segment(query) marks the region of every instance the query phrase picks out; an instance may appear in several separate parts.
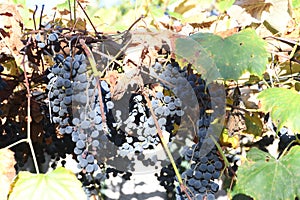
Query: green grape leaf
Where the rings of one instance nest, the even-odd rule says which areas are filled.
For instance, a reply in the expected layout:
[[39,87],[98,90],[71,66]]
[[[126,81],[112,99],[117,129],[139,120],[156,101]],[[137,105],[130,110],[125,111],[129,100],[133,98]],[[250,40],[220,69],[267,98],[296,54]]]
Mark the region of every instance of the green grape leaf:
[[257,148],[252,148],[247,154],[247,160],[239,168],[237,172],[237,176],[238,178],[235,187],[233,188],[232,195],[233,196],[237,194],[245,194],[252,197],[256,200],[291,200],[300,195],[300,146],[293,146],[288,154],[282,157],[278,160],[274,158],[269,154],[260,150]]
[[[212,59],[215,64],[216,68],[220,74],[220,78],[229,79],[238,80],[240,76],[247,72],[261,77],[266,68],[266,65],[268,61],[268,54],[265,47],[266,45],[265,41],[260,38],[253,29],[245,29],[237,33],[232,35],[224,39],[220,36],[209,33],[198,33],[190,36],[191,39],[196,41],[200,45],[202,49],[205,49],[210,59]],[[184,55],[195,56],[196,52],[194,52],[195,48],[184,47],[186,51]],[[184,45],[191,45],[188,43],[176,46],[177,53]],[[194,57],[194,60],[200,59],[204,60],[201,56],[205,55],[199,55],[198,57]],[[194,62],[193,65],[198,64]],[[203,65],[204,68],[208,66]],[[208,72],[211,69],[207,69]]]
[[79,200],[86,199],[86,196],[82,188],[82,184],[81,183],[72,172],[62,167],[60,167],[51,172],[44,174],[33,174],[29,172],[20,172],[14,184],[13,183],[13,188],[8,200],[22,200],[26,199],[35,200],[50,200],[48,199],[63,200],[70,199],[75,200]]
[[256,113],[252,115],[250,115],[247,113],[245,113],[245,123],[247,128],[246,131],[247,134],[251,134],[255,136],[261,136],[263,131],[263,125],[261,119],[260,119],[258,114]]
[[300,132],[300,125],[299,121],[300,115],[300,108],[299,104],[300,100],[300,95],[296,91],[283,88],[269,88],[259,93],[258,98],[261,102],[262,106],[261,109],[266,112],[271,111],[271,117],[278,127],[278,131],[284,126],[286,126],[295,132]]
[[226,10],[232,6],[235,1],[236,0],[220,0],[216,5],[217,8],[222,12],[226,11]]
[[300,8],[300,1],[298,0],[292,0],[292,4],[293,8]]
[[197,72],[202,74],[205,79],[209,82],[211,82],[216,79],[220,77],[220,75],[218,69],[217,69],[211,54],[204,49],[201,45],[194,40],[190,38],[178,38],[175,42],[176,47],[175,48],[176,59],[180,66],[184,66],[189,63],[193,64],[194,70],[195,68]]

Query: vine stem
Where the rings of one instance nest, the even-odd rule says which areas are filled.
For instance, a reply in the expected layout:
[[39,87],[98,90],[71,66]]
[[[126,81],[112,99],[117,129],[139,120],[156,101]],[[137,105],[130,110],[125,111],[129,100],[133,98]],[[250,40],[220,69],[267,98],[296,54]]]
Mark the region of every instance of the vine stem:
[[189,195],[186,190],[187,190],[186,186],[184,184],[178,169],[176,165],[173,157],[170,151],[163,135],[157,119],[154,112],[152,105],[147,93],[144,90],[142,93],[146,100],[152,116],[158,133],[158,135],[161,141],[162,145],[168,156],[170,160],[175,173],[177,178],[180,185],[181,191],[183,191],[186,195],[189,200],[193,200],[192,199]]
[[24,72],[25,82],[25,86],[27,90],[27,141],[29,145],[31,151],[34,164],[36,171],[37,174],[39,174],[39,170],[36,157],[31,138],[30,135],[31,137],[31,115],[30,106],[31,98],[30,85],[28,79],[26,67],[25,60],[26,55],[24,55],[23,58],[21,65],[23,66]]
[[[31,98],[30,85],[29,83],[27,74],[25,61],[26,55],[24,55],[22,60],[21,65],[23,66],[23,70],[25,81],[25,85],[27,92],[27,135],[26,139],[23,139],[16,142],[6,147],[7,149],[15,146],[23,142],[27,142],[29,145],[30,150],[31,152],[34,165],[37,174],[41,173],[39,171],[39,170],[35,153],[32,142],[31,137],[31,113],[30,106]],[[12,50],[10,49],[8,45],[6,45],[10,50],[13,55],[14,55]],[[1,33],[0,36],[3,40],[3,37]],[[29,39],[27,42],[27,45],[29,45]]]

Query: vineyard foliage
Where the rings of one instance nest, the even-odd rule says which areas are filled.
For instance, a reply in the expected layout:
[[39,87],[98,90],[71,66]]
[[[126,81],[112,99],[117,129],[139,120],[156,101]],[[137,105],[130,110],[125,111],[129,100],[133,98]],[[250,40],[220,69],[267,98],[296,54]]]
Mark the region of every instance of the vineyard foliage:
[[300,196],[300,122],[300,2],[296,0],[179,0],[121,1],[115,5],[103,6],[99,0],[68,0],[51,9],[40,5],[29,9],[26,0],[14,0],[13,3],[0,3],[0,176],[0,200],[39,199],[114,199],[106,192],[105,180],[118,176],[127,181],[136,173],[156,170],[156,178],[165,191],[167,199],[210,200],[217,199],[223,191],[226,199],[285,200],[298,200]]
[[233,195],[239,193],[246,194],[256,199],[293,199],[299,195],[299,174],[294,172],[299,170],[299,146],[294,146],[290,151],[288,155],[285,155],[278,159],[276,159],[271,155],[256,148],[252,148],[247,155],[247,160],[241,167],[238,171],[237,175],[239,178],[233,191]]
[[13,186],[13,189],[9,197],[9,199],[19,200],[24,199],[28,199],[37,200],[39,199],[44,200],[52,198],[59,199],[68,199],[81,200],[86,198],[85,194],[81,187],[81,183],[72,172],[69,171],[62,167],[60,167],[51,172],[44,174],[33,174],[29,172],[20,172]]

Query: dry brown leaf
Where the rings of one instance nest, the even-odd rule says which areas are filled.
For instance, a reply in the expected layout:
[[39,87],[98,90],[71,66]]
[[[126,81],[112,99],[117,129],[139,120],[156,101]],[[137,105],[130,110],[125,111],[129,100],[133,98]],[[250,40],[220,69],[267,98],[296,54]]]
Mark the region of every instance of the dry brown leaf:
[[264,25],[269,29],[273,29],[280,32],[285,32],[290,21],[291,17],[289,11],[289,4],[288,0],[236,0],[233,7],[239,6],[243,9],[236,9],[230,13],[233,16],[241,22],[243,20],[252,20],[246,13],[250,14],[253,19],[253,22],[261,22],[259,23],[265,22]]
[[263,21],[265,18],[265,14],[270,12],[270,9],[273,5],[270,1],[266,0],[236,0],[234,4],[235,5],[237,5],[245,9],[246,12],[250,14],[253,18],[255,18],[260,21]]
[[[23,45],[21,41],[22,34],[21,30],[23,25],[22,22],[22,18],[17,10],[16,5],[12,4],[0,4],[0,19],[2,25],[4,25],[0,27],[0,31],[5,41],[5,45],[7,45],[11,51],[13,51],[16,55],[23,47]],[[0,53],[2,53],[1,49]]]
[[135,31],[131,31],[130,34],[131,35],[130,39],[130,43],[124,52],[125,56],[124,59],[124,63],[128,63],[128,61],[133,62],[136,66],[140,66],[143,65],[148,67],[153,65],[154,64],[157,57],[157,52],[165,45],[172,51],[175,49],[174,42],[176,38],[181,37],[173,32],[171,32],[166,30],[164,31],[158,32],[146,30],[139,30]]
[[124,95],[126,91],[127,93],[128,87],[129,85],[133,86],[136,85],[141,87],[142,85],[143,87],[143,80],[141,76],[142,75],[136,75],[132,77],[126,76],[126,74],[121,74],[118,79],[117,83],[114,88],[111,92],[111,96],[113,100],[120,100]]
[[14,166],[16,163],[16,162],[14,158],[14,152],[8,149],[0,149],[0,161],[1,159],[0,166],[0,182],[1,186],[0,193],[0,200],[6,200],[10,189],[10,185],[16,175],[16,172]]
[[254,23],[259,23],[262,21],[255,19],[257,18],[252,17],[245,9],[237,5],[233,5],[227,10],[227,14],[231,17],[230,18],[237,21],[240,27],[241,26],[249,26],[251,23],[256,22]]
[[68,27],[71,27],[75,29],[81,30],[83,30],[81,31],[86,30],[86,21],[84,19],[80,18],[76,18],[75,25],[74,27],[74,23],[73,21],[69,21],[67,24]]

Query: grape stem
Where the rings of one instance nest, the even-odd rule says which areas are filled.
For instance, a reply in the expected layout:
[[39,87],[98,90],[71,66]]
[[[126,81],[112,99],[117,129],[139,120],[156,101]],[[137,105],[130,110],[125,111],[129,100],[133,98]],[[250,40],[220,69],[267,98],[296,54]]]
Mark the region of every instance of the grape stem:
[[168,156],[170,160],[175,173],[179,183],[181,191],[184,192],[189,200],[192,200],[187,191],[187,187],[184,184],[178,169],[176,165],[173,157],[170,151],[163,135],[157,119],[154,112],[151,102],[148,96],[148,93],[144,90],[142,93],[146,100],[155,124],[159,138],[160,138],[162,145]]
[[99,102],[101,111],[102,123],[104,132],[108,133],[107,127],[106,124],[106,118],[104,110],[104,106],[103,104],[102,97],[101,86],[99,77],[101,77],[102,73],[103,72],[99,72],[96,67],[96,63],[93,55],[91,51],[82,38],[81,40],[80,38],[79,42],[82,46],[82,47],[86,54],[92,69],[93,74],[96,79],[98,92],[99,98]]
[[96,67],[96,63],[93,55],[91,51],[87,45],[86,44],[84,40],[85,39],[80,39],[79,42],[81,45],[84,51],[85,52],[91,66],[92,70],[93,73],[95,77],[103,75],[102,74],[102,73],[98,71]]
[[101,85],[100,82],[99,77],[94,77],[96,78],[98,93],[99,102],[101,111],[101,116],[102,120],[103,130],[104,132],[108,133],[106,122],[106,118],[104,110],[104,107],[102,99]]

